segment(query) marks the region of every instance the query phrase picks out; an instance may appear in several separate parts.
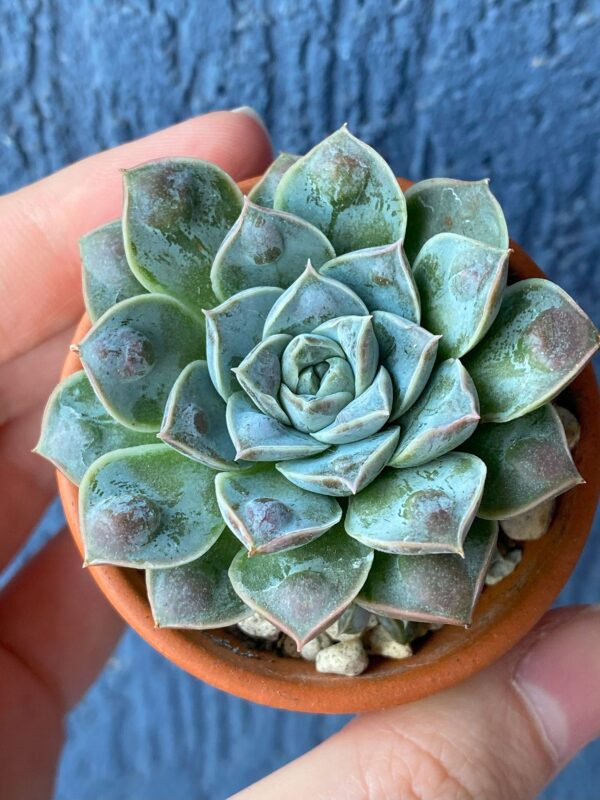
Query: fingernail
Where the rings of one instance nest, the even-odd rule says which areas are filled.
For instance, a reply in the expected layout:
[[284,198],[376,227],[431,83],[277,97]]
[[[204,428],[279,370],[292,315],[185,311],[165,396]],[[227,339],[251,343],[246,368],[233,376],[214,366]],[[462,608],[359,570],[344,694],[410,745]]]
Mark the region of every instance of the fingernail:
[[584,745],[600,734],[600,605],[593,605],[568,616],[556,626],[552,625],[541,629],[539,635],[517,663],[513,678],[513,684],[527,706],[557,764],[567,761]]
[[244,115],[254,120],[258,124],[259,124],[267,136],[271,137],[270,136],[267,126],[259,112],[253,108],[249,106],[241,106],[231,110],[231,113],[235,113]]

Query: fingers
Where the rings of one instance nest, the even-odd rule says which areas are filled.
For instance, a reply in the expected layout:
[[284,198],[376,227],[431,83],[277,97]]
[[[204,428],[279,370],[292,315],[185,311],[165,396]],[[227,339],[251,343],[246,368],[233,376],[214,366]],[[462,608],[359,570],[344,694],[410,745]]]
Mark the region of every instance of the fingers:
[[38,406],[31,409],[4,427],[0,429],[0,484],[3,488],[2,497],[2,518],[0,542],[0,570],[6,565],[19,549],[51,499],[56,493],[56,481],[53,466],[38,455],[31,452],[39,436],[43,402],[38,401]]
[[0,199],[0,230],[2,234],[2,252],[0,256],[0,364],[16,356],[74,322],[82,310],[78,240],[84,233],[120,215],[122,195],[120,170],[147,160],[169,156],[194,156],[215,162],[237,180],[259,174],[270,162],[272,154],[268,134],[256,117],[242,112],[215,112],[188,121],[147,137],[81,161],[41,181]]
[[518,648],[492,667],[453,689],[409,705],[359,717],[324,744],[250,788],[236,795],[236,800],[275,800],[283,795],[289,800],[331,798],[337,800],[377,800],[390,797],[462,800],[481,798],[488,800],[525,800],[536,797],[546,783],[581,747],[600,733],[600,607],[584,609],[560,609],[550,613]]
[[[4,650],[18,660],[26,671],[34,676],[40,685],[44,686],[60,711],[65,712],[76,703],[91,683],[113,649],[122,630],[123,623],[101,594],[87,570],[81,568],[81,559],[67,533],[63,531],[46,546],[8,585],[0,595],[0,653]],[[32,721],[30,730],[36,730]]]
[[0,743],[0,770],[3,800],[36,800],[51,796],[56,766],[62,742],[64,714],[81,696],[94,679],[117,642],[123,624],[95,586],[88,572],[81,568],[81,561],[67,533],[63,532],[45,547],[0,594]]

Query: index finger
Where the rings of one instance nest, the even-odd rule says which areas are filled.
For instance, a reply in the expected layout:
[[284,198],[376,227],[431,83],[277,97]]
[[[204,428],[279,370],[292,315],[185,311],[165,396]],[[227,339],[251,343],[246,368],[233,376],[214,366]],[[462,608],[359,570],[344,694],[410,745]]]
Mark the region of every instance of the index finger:
[[270,162],[272,155],[269,137],[258,117],[242,108],[243,112],[214,112],[179,124],[136,141],[85,159],[25,188],[0,198],[0,364],[24,352],[49,336],[75,322],[82,309],[78,242],[82,234],[120,215],[122,195],[120,170],[147,160],[169,156],[193,156],[214,162],[238,181],[260,173]]

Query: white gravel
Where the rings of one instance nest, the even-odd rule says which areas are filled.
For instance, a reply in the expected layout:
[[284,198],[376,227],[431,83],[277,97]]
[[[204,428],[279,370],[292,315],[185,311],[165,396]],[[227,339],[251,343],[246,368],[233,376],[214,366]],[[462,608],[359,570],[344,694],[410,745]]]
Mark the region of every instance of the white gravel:
[[493,557],[487,574],[485,580],[486,585],[492,586],[511,574],[522,559],[522,551],[519,547],[511,550],[504,556],[497,550]]
[[269,621],[257,613],[255,613],[245,619],[237,623],[237,627],[244,633],[249,636],[271,642],[276,641],[280,635],[280,630]]
[[556,505],[556,499],[551,499],[542,502],[530,510],[517,515],[505,520],[500,520],[500,525],[505,534],[515,541],[524,541],[537,540],[546,533],[550,526],[552,521]]
[[572,451],[579,441],[581,432],[580,424],[574,414],[567,409],[559,405],[555,405],[555,408],[559,416],[565,431],[568,446]]
[[358,637],[348,640],[339,642],[319,651],[317,655],[315,664],[318,672],[352,676],[360,675],[367,667],[369,663],[369,659],[361,641]]
[[410,644],[403,644],[395,640],[394,638],[386,628],[380,624],[366,632],[364,638],[364,644],[368,653],[379,655],[394,659],[402,659],[411,656],[413,652]]

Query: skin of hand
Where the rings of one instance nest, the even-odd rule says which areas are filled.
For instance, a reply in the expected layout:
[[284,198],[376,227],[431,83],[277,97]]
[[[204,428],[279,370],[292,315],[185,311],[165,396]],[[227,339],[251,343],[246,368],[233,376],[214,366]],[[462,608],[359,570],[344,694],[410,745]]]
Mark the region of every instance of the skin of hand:
[[[576,607],[551,611],[518,647],[494,665],[460,685],[416,703],[358,717],[319,747],[234,797],[239,800],[404,800],[526,800],[533,797],[578,750],[600,733],[600,607]],[[76,323],[83,310],[78,242],[82,234],[120,215],[121,191],[119,170],[151,159],[175,155],[200,157],[215,162],[238,180],[261,173],[273,157],[267,131],[251,109],[204,115],[75,164],[42,181],[0,198],[0,484],[2,491],[0,570],[10,562],[55,492],[53,469],[30,451],[37,439],[43,406],[56,380]],[[32,559],[0,593],[0,784],[2,800],[42,800],[50,797],[64,735],[64,716],[94,680],[122,632],[122,624],[88,576],[65,530]]]

